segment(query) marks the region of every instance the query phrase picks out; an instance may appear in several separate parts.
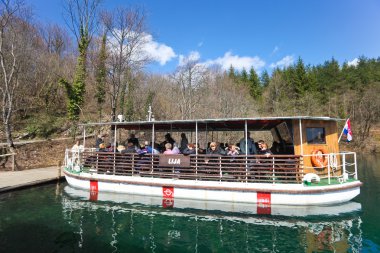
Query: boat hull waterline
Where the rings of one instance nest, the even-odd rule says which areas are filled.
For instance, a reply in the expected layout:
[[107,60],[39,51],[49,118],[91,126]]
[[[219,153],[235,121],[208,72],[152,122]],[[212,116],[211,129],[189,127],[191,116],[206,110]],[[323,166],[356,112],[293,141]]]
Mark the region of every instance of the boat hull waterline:
[[[158,207],[163,208],[175,208],[177,211],[185,213],[195,211],[193,212],[208,210],[206,211],[215,212],[219,216],[221,211],[227,216],[238,214],[250,215],[263,214],[262,211],[267,211],[256,204],[225,202],[199,200],[179,199],[173,200],[172,202],[164,200],[160,197],[136,195],[111,192],[98,192],[96,203],[99,205],[107,205],[107,203],[132,205],[134,207],[138,206],[144,208]],[[304,206],[272,205],[271,204],[269,212],[263,213],[278,216],[299,217],[299,218],[313,216],[321,216],[321,215],[330,217],[334,216],[351,215],[355,215],[355,213],[361,211],[361,203],[350,201],[345,203],[334,205],[314,205]],[[64,189],[65,194],[72,199],[78,200],[79,199],[84,201],[84,203],[88,201],[93,202],[91,198],[92,196],[88,190],[74,188],[70,186],[66,186]]]
[[169,179],[131,176],[97,175],[89,173],[73,173],[65,169],[64,171],[66,179],[69,185],[73,187],[83,189],[96,194],[98,192],[114,192],[138,195],[161,197],[165,199],[186,199],[242,203],[249,203],[265,205],[325,205],[342,203],[350,201],[355,197],[360,194],[360,186],[363,184],[359,181],[347,182],[341,184],[337,184],[322,186],[308,186],[301,183],[297,184],[282,184],[231,182]]

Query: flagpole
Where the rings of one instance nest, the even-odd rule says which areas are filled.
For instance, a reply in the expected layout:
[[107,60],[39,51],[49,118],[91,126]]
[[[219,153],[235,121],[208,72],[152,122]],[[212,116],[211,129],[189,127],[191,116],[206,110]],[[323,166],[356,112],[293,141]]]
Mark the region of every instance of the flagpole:
[[343,134],[345,125],[346,125],[349,118],[346,120],[346,121],[344,126],[338,139],[338,143],[339,143],[341,138]]

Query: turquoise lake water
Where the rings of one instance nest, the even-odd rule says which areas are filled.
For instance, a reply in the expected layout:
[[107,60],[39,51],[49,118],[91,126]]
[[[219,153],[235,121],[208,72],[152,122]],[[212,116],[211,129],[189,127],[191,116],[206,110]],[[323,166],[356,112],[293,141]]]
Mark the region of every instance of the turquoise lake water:
[[132,196],[128,197],[116,194],[100,194],[94,198],[87,192],[71,188],[65,183],[41,186],[0,195],[0,252],[380,252],[380,176],[380,156],[366,156],[359,158],[359,177],[364,183],[359,196],[349,203],[332,207],[311,207],[307,208],[287,207],[271,207],[271,215],[256,215],[257,206],[232,206],[228,204],[181,201],[175,200],[174,208],[169,208],[173,203],[154,198]]

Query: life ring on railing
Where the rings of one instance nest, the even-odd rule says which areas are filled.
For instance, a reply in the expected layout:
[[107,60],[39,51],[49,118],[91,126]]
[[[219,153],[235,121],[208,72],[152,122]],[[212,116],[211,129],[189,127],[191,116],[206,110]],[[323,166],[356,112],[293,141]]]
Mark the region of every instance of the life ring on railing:
[[311,162],[314,167],[321,169],[325,168],[328,164],[328,158],[327,154],[330,153],[324,148],[320,148],[312,151]]

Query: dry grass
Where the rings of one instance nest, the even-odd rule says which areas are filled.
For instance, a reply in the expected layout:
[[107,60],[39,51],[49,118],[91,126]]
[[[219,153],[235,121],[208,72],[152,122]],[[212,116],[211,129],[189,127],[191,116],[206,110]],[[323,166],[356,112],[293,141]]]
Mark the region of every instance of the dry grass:
[[[56,166],[60,161],[63,162],[66,148],[71,147],[73,144],[72,138],[67,140],[62,140],[56,141],[48,140],[46,141],[20,145],[16,146],[16,150],[17,154],[15,158],[17,166],[16,170],[25,170],[38,168],[42,168],[52,166]],[[6,171],[12,169],[12,163],[10,158],[8,160],[4,167],[0,167],[0,170]]]

